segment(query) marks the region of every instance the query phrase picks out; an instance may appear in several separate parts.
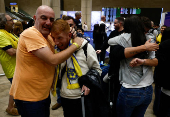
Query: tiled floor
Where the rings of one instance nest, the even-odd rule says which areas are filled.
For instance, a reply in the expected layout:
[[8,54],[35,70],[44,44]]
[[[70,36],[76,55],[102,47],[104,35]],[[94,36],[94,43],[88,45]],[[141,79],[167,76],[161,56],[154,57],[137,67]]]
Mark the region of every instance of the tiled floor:
[[[0,76],[0,117],[12,117],[12,116],[7,114],[5,111],[7,107],[9,94],[9,90],[11,85],[10,83],[5,76]],[[50,117],[64,117],[63,114],[62,108],[57,109],[59,110],[50,110]],[[153,106],[153,99],[152,102],[149,106],[145,114],[145,117],[156,117],[153,114],[152,108]],[[56,102],[56,97],[51,96],[51,105],[54,105]],[[0,65],[0,74],[4,72],[3,71]],[[154,99],[154,94],[153,97]],[[21,116],[16,116],[19,117]]]

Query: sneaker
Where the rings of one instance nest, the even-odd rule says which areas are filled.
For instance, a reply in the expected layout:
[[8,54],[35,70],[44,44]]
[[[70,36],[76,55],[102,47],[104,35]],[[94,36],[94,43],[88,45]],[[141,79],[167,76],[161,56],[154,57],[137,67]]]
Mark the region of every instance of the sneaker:
[[61,108],[61,104],[57,103],[56,104],[52,106],[52,110],[55,110],[59,108],[60,106]]

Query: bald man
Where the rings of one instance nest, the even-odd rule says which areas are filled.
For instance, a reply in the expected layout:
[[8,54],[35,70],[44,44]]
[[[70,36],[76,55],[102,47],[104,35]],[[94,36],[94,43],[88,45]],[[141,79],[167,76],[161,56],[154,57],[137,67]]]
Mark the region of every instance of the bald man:
[[16,68],[15,70],[13,82],[10,91],[10,95],[12,95],[17,106],[18,110],[18,111],[21,115],[21,117],[49,117],[50,113],[49,109],[51,101],[50,98],[50,89],[52,85],[55,71],[55,66],[67,60],[74,52],[76,50],[81,46],[83,40],[82,39],[77,37],[73,39],[73,44],[69,47],[63,51],[56,54],[54,54],[54,43],[52,38],[49,34],[55,17],[53,9],[47,6],[39,6],[34,17],[35,22],[34,26],[26,30],[20,35],[20,39],[18,45],[16,61]]
[[101,22],[100,20],[99,25],[103,23],[105,24],[106,18],[103,14],[101,17]]

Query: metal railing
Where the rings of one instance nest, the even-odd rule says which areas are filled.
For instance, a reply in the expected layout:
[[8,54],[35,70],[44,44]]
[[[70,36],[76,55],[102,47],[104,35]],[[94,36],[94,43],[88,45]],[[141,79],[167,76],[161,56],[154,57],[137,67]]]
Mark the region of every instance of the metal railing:
[[3,73],[1,74],[0,75],[1,76],[5,76],[5,74]]
[[[5,73],[1,73],[0,76],[5,76]],[[0,65],[1,67],[1,62]]]
[[11,16],[16,19],[20,20],[21,21],[28,21],[32,19],[32,17],[28,14],[22,10],[18,9],[18,12],[11,12],[11,10],[7,7],[5,7],[6,12]]

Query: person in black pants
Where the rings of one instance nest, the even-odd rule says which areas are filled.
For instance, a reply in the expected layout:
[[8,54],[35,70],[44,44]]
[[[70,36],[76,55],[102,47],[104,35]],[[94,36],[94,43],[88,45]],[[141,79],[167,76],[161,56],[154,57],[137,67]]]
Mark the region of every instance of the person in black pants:
[[[99,29],[99,31],[97,35],[96,34],[95,46],[95,50],[97,50],[101,49],[101,48],[103,44],[107,39],[107,35],[105,31],[105,26],[106,28],[105,24],[101,23],[103,24],[100,24]],[[103,61],[104,62],[106,50],[104,52],[103,50],[100,54],[99,56],[98,54],[98,58],[99,62]]]
[[[113,103],[113,113],[116,114],[116,104],[117,98],[121,85],[119,81],[119,73],[120,59],[123,56],[124,59],[124,54],[120,54],[120,58],[116,58],[114,55],[115,52],[118,51],[121,53],[123,52],[120,52],[125,50],[124,49],[123,47],[118,45],[119,46],[111,46],[110,48],[110,52],[109,59],[110,57],[109,65],[110,63],[109,75],[110,77],[113,73],[114,74],[114,78],[115,79],[111,78],[112,85],[111,92],[113,92],[113,93],[110,98],[112,99]],[[101,48],[101,50],[97,50],[96,53],[98,54],[104,51],[104,53],[109,46],[108,41],[109,39],[119,35],[123,33],[123,29],[124,19],[123,17],[117,17],[114,22],[114,24],[115,30],[111,32],[108,38],[104,42]],[[108,90],[107,85],[107,84],[104,84],[104,88],[106,91],[108,95],[107,88]]]

